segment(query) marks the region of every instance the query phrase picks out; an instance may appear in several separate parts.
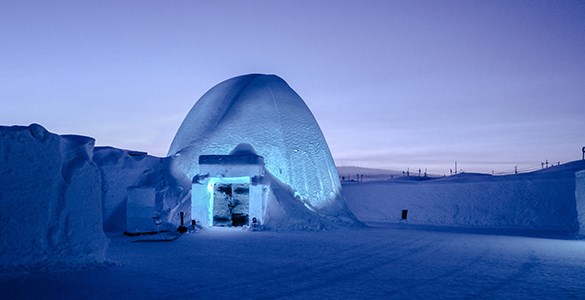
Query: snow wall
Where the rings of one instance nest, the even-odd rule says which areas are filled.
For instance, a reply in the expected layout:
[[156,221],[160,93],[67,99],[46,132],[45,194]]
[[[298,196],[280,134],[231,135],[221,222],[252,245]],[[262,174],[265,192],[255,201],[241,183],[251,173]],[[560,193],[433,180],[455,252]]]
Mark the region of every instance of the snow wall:
[[100,262],[104,260],[108,242],[102,228],[100,173],[92,159],[94,140],[88,137],[68,135],[60,136],[49,132],[39,125],[33,124],[27,127],[22,126],[0,127],[0,219],[2,223],[0,227],[0,267],[12,267],[53,264],[70,264]]
[[[291,191],[294,195],[285,199],[298,202],[319,216],[338,217],[339,222],[348,226],[361,225],[347,207],[342,196],[338,174],[325,139],[314,117],[302,99],[279,76],[252,74],[233,78],[218,84],[201,97],[188,114],[176,134],[169,151],[169,156],[173,157],[173,169],[191,178],[199,173],[198,156],[203,155],[226,155],[239,144],[246,143],[251,145],[264,160],[266,169],[277,181],[287,186],[286,190]],[[283,204],[281,208],[289,205]]]
[[585,235],[585,169],[584,171],[580,171],[576,173],[575,183],[576,185],[575,192],[576,204],[578,215],[579,225],[580,223],[579,234],[581,235]]
[[143,152],[125,150],[109,147],[95,147],[93,158],[100,170],[102,182],[103,222],[105,232],[122,232],[126,230],[127,221],[128,191],[139,188],[152,188],[155,192],[155,210],[162,220],[176,225],[180,223],[180,212],[182,211],[189,217],[191,213],[190,198],[190,180],[185,177],[175,176],[170,170],[172,158],[161,158],[148,155]]
[[[575,173],[585,168],[585,162],[578,161],[532,173],[503,176],[494,176],[483,174],[463,174],[437,179],[423,181],[399,179],[385,181],[358,183],[347,183],[343,185],[343,191],[349,207],[359,219],[365,222],[409,223],[413,224],[508,229],[532,231],[568,233],[577,233],[584,219],[584,183],[583,172]],[[407,220],[401,220],[402,210],[408,210]]]

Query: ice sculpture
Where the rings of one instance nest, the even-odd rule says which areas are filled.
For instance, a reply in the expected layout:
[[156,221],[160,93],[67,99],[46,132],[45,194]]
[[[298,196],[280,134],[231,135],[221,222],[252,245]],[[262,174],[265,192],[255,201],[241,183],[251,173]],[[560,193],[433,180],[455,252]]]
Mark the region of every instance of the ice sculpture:
[[251,74],[233,78],[218,84],[202,96],[185,118],[174,139],[169,151],[169,156],[173,156],[173,167],[176,171],[185,173],[191,178],[199,172],[198,159],[200,155],[226,155],[239,144],[244,143],[252,145],[258,154],[264,157],[266,170],[283,183],[290,186],[294,192],[295,198],[312,211],[329,215],[347,216],[346,220],[356,220],[347,208],[340,192],[341,186],[335,165],[323,135],[314,117],[300,96],[293,91],[284,80],[274,75]]

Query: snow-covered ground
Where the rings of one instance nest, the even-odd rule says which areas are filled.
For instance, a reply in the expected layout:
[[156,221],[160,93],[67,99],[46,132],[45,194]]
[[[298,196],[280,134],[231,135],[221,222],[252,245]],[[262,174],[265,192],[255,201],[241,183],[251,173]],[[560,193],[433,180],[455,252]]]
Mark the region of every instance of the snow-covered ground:
[[177,241],[161,243],[132,243],[130,238],[111,234],[107,256],[113,263],[66,271],[35,271],[4,273],[0,278],[0,295],[5,299],[40,299],[55,298],[92,299],[155,298],[174,299],[193,297],[208,299],[340,298],[406,298],[413,299],[436,298],[558,298],[581,298],[585,296],[585,241],[577,240],[478,234],[380,224],[374,227],[332,232],[253,232],[224,229],[213,229],[185,235]]

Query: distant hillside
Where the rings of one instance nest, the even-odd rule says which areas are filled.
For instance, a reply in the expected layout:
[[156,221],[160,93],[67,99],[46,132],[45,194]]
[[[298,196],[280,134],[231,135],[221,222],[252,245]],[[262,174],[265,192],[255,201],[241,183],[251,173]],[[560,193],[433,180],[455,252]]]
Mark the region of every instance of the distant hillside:
[[402,172],[393,170],[377,169],[360,167],[350,166],[337,166],[337,168],[340,178],[346,181],[351,180],[357,181],[357,174],[363,175],[363,181],[379,180],[384,179],[389,179],[395,177],[402,176]]

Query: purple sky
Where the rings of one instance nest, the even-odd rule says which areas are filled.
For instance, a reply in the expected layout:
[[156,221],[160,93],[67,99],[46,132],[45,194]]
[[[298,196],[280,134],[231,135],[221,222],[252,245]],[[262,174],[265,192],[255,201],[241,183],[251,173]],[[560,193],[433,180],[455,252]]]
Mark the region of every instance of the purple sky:
[[511,172],[516,165],[521,169],[537,167],[545,160],[565,162],[581,158],[581,147],[585,145],[585,1],[295,1],[2,1],[0,5],[0,125],[26,125],[37,122],[56,134],[74,133],[95,137],[98,144],[145,151],[163,157],[183,119],[201,95],[216,84],[231,77],[248,73],[277,74],[287,81],[308,104],[320,124],[337,164],[415,170],[428,168],[429,172],[447,174],[456,160],[463,171]]

